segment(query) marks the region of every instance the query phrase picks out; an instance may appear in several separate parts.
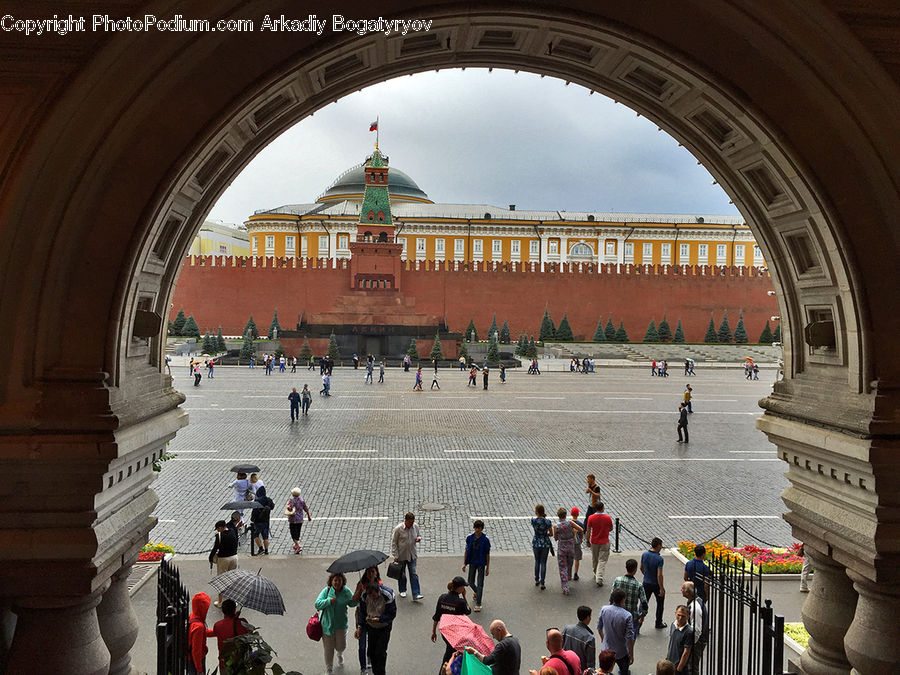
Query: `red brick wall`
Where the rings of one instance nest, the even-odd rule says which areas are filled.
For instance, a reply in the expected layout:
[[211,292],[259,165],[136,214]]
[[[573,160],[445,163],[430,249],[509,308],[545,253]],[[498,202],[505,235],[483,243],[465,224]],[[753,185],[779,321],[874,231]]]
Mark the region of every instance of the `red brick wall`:
[[[415,298],[415,312],[446,318],[450,331],[462,332],[473,317],[480,336],[484,338],[495,312],[499,328],[507,320],[513,341],[522,332],[537,336],[545,305],[557,326],[565,313],[575,335],[591,340],[599,318],[611,316],[616,327],[622,319],[631,341],[641,341],[651,318],[659,323],[665,312],[673,333],[680,318],[687,341],[702,342],[712,312],[717,328],[725,308],[733,331],[741,308],[750,341],[756,341],[768,317],[778,313],[777,301],[766,293],[773,288],[770,277],[754,268],[724,268],[725,276],[719,268],[688,268],[688,274],[664,274],[662,268],[645,268],[645,274],[628,265],[615,273],[616,266],[601,266],[601,271],[558,272],[504,271],[459,271],[442,269],[404,270],[402,295]],[[217,258],[217,266],[185,263],[176,286],[170,319],[183,307],[186,314],[193,314],[203,332],[221,327],[226,335],[240,335],[251,313],[261,332],[266,332],[276,307],[283,329],[293,329],[300,314],[328,311],[337,296],[351,296],[350,269],[293,268],[290,263],[285,267],[262,266],[232,267],[230,258]]]

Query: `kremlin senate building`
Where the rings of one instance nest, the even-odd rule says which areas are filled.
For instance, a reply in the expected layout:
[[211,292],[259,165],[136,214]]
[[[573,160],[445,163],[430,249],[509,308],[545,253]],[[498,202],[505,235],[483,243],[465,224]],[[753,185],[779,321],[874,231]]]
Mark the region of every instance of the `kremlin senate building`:
[[566,315],[577,341],[591,341],[599,321],[623,325],[633,342],[641,339],[650,321],[681,322],[687,342],[702,342],[711,316],[717,326],[726,310],[733,327],[741,315],[752,343],[778,308],[767,292],[773,287],[760,250],[741,216],[585,212],[519,210],[492,205],[435,203],[411,176],[392,166],[377,147],[364,162],[343,172],[314,202],[291,204],[255,212],[244,224],[246,231],[209,222],[202,227],[178,278],[170,318],[181,309],[194,316],[203,332],[221,327],[225,335],[240,335],[251,314],[259,325],[268,324],[277,309],[287,353],[293,338],[308,338],[316,354],[323,352],[332,331],[338,338],[342,352],[396,356],[404,353],[414,337],[421,355],[429,354],[435,334],[439,334],[445,356],[452,357],[470,319],[484,336],[495,315],[498,325],[506,320],[514,341],[519,334],[536,335],[546,308],[557,323]]

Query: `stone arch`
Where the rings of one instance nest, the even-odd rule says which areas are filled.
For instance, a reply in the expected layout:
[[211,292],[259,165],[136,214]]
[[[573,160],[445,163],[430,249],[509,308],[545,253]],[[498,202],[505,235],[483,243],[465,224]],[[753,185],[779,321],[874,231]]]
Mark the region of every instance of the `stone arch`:
[[[0,235],[4,267],[0,340],[11,347],[0,382],[7,447],[4,457],[28,458],[24,469],[33,485],[53,484],[52,468],[32,448],[52,448],[48,437],[65,438],[68,455],[85,478],[64,509],[78,515],[90,547],[67,547],[58,554],[85,571],[68,579],[63,596],[91,615],[105,587],[119,578],[153,523],[147,464],[186,421],[162,364],[161,327],[151,325],[165,316],[180,264],[203,217],[231,180],[264,145],[296,121],[342,95],[386,78],[437,67],[506,67],[555,76],[606,93],[658,123],[703,162],[745,215],[771,267],[783,315],[786,376],[767,400],[760,424],[789,466],[788,519],[816,556],[824,581],[848,597],[859,597],[857,619],[816,629],[810,660],[855,665],[861,672],[876,672],[892,642],[863,639],[866,614],[894,614],[899,602],[897,504],[885,500],[896,442],[899,365],[888,337],[897,334],[898,167],[890,155],[900,134],[893,112],[900,106],[897,84],[838,16],[812,1],[761,7],[688,2],[636,14],[627,0],[613,0],[599,6],[574,0],[543,6],[516,2],[480,9],[440,1],[427,4],[433,27],[427,36],[275,37],[183,34],[149,50],[140,33],[121,33],[99,45],[89,36],[72,36],[70,57],[56,79],[43,77],[44,60],[25,61],[23,110],[3,138],[2,211],[9,215]],[[59,540],[59,531],[45,526],[7,587],[17,591],[12,604],[39,636],[46,617],[37,585],[40,547]],[[831,321],[835,328],[835,348],[805,344],[805,327]],[[97,641],[70,640],[90,664],[102,659]],[[419,4],[388,0],[384,15],[414,14]],[[19,632],[11,664],[29,648],[29,635]],[[289,2],[273,2],[268,11],[292,13]],[[63,507],[49,505],[46,522]]]

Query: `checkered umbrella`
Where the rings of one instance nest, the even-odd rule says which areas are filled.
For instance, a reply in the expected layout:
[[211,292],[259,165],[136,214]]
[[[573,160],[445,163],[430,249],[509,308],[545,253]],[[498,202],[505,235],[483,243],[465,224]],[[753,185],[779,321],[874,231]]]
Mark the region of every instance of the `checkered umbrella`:
[[247,570],[230,570],[215,577],[210,581],[210,585],[226,597],[230,598],[243,607],[253,609],[267,615],[273,614],[284,615],[285,608],[281,594],[273,582],[257,573]]

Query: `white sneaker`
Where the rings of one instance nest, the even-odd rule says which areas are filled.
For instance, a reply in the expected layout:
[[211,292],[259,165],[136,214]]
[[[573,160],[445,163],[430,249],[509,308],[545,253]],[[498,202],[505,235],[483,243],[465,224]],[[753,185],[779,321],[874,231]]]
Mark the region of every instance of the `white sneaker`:
[[342,652],[338,652],[337,655],[337,661],[339,666],[343,667],[344,663],[344,659],[343,654]]
[[416,594],[414,599],[416,600],[420,600],[424,598],[424,595],[420,594]]
[[401,591],[400,593],[400,597],[404,598],[407,597],[407,592],[405,591]]

